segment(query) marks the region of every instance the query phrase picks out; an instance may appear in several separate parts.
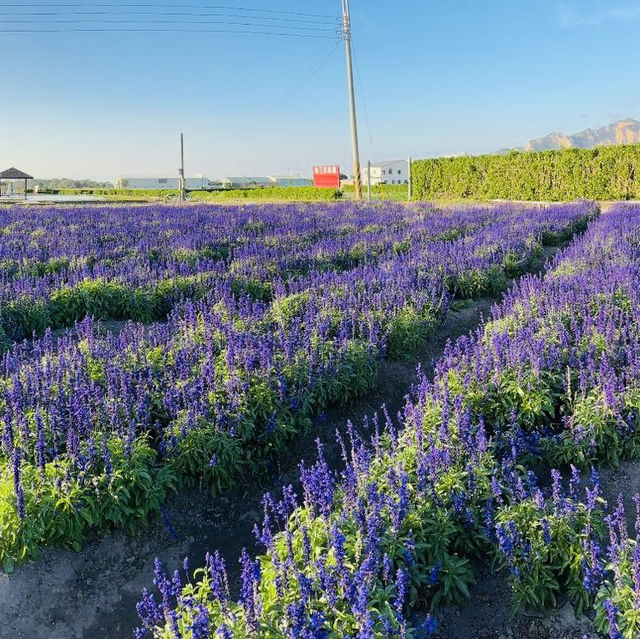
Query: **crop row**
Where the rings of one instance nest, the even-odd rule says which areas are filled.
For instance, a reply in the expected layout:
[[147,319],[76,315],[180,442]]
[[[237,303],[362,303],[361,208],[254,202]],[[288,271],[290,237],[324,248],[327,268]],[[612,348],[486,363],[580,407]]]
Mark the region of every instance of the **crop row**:
[[[492,321],[450,347],[440,361],[433,381],[420,380],[398,428],[389,420],[373,419],[370,445],[353,435],[342,443],[345,468],[338,477],[330,471],[321,451],[314,466],[301,465],[302,498],[285,489],[281,500],[264,497],[264,520],[254,531],[266,554],[254,559],[243,551],[240,592],[230,593],[223,557],[215,552],[196,573],[166,575],[158,563],[154,581],[161,599],[145,590],[137,609],[142,622],[138,637],[364,637],[429,636],[436,625],[430,613],[443,603],[464,603],[473,582],[472,558],[492,559],[505,570],[514,593],[514,607],[553,605],[561,593],[566,594],[578,613],[595,606],[597,627],[612,637],[636,638],[640,629],[637,603],[640,599],[640,527],[637,523],[634,538],[629,539],[621,501],[609,509],[601,496],[596,465],[637,456],[640,442],[640,206],[617,209],[592,222],[585,235],[560,254],[546,276],[525,276],[494,311]],[[579,467],[591,468],[591,480],[585,482]],[[570,474],[566,482],[554,465]]]
[[[77,547],[87,529],[111,526],[137,527],[158,510],[168,491],[183,485],[198,485],[216,491],[230,484],[242,471],[259,471],[292,436],[309,426],[311,418],[333,404],[342,403],[367,392],[375,383],[378,363],[381,357],[403,357],[416,351],[446,312],[452,294],[446,288],[451,274],[457,291],[463,275],[474,272],[474,281],[498,270],[503,281],[506,255],[515,270],[526,264],[546,232],[556,239],[579,225],[594,211],[590,204],[582,204],[521,212],[450,242],[425,240],[408,251],[397,251],[390,257],[342,271],[314,272],[273,285],[273,302],[235,289],[231,281],[212,278],[202,300],[187,300],[173,310],[167,323],[148,326],[129,323],[119,335],[104,335],[90,318],[83,321],[71,332],[55,341],[49,329],[41,340],[16,346],[3,356],[0,384],[0,417],[3,426],[0,453],[0,560],[10,567],[14,560],[34,555],[41,544],[61,543]],[[257,248],[241,266],[264,287],[271,284],[267,246],[260,261]],[[426,237],[441,231],[443,220],[428,215],[421,222]]]
[[[104,320],[130,320],[146,322],[165,318],[179,300],[203,298],[214,282],[227,282],[235,291],[268,301],[295,280],[298,290],[307,276],[327,272],[346,272],[358,266],[370,266],[404,253],[439,252],[441,245],[523,213],[511,205],[434,213],[431,209],[391,207],[380,208],[339,204],[327,207],[228,207],[212,210],[205,207],[168,207],[48,209],[25,213],[23,209],[6,209],[0,216],[0,346],[52,329],[70,326],[89,315]],[[549,212],[541,218],[540,229],[528,228],[530,238],[565,230],[565,209],[555,216]],[[500,251],[500,246],[485,250]]]

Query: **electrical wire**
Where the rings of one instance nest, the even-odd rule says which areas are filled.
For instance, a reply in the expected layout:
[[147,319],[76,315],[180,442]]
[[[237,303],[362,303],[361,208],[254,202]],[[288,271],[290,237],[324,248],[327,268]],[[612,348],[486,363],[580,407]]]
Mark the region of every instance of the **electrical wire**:
[[8,3],[6,4],[0,4],[0,9],[9,8],[15,9],[30,8],[82,8],[86,7],[95,8],[115,8],[119,9],[134,8],[146,8],[155,9],[159,8],[182,9],[189,8],[207,10],[228,10],[258,13],[265,13],[307,17],[336,19],[335,15],[309,13],[257,8],[219,5],[208,5],[204,6],[200,5],[153,3],[128,3],[124,4],[112,3],[58,3],[54,4],[44,3],[22,3],[14,4]]
[[[202,6],[183,4],[148,4],[134,3],[124,4],[104,3],[92,4],[80,3],[54,4],[28,3],[28,4],[0,4],[0,33],[80,33],[84,32],[101,33],[160,33],[164,32],[247,33],[262,35],[287,36],[332,39],[337,38],[340,31],[339,17],[277,10],[212,5]],[[95,9],[116,9],[120,12],[102,10]],[[213,25],[221,27],[213,29]]]
[[358,56],[352,40],[352,56],[356,72],[356,79],[360,92],[361,101],[370,144],[373,155],[377,155],[374,140],[372,134],[366,103],[362,80],[361,80],[358,63]]
[[[338,18],[333,23],[325,21],[307,20],[267,16],[249,16],[244,14],[222,13],[169,12],[156,13],[135,11],[122,14],[124,18],[136,16],[156,18],[157,17],[175,18],[190,17],[220,17],[244,19],[253,19],[268,22],[275,22],[294,25],[298,23],[305,25],[313,24],[329,28],[340,24]],[[63,12],[40,12],[9,14],[4,14],[0,11],[0,16],[9,16],[8,20],[3,17],[3,22],[34,22],[41,18],[51,18],[80,19],[85,20],[84,16],[97,16],[96,20],[101,20],[106,17],[113,17],[120,19],[111,12],[71,12],[67,14]],[[25,20],[17,20],[16,18],[28,18]]]
[[[154,19],[152,20],[145,20],[143,24],[165,24],[169,25],[200,24],[210,25],[214,24],[238,26],[248,27],[283,28],[295,30],[320,32],[329,33],[335,33],[334,29],[299,26],[289,26],[264,24],[253,22],[244,22],[220,20],[181,20],[177,21],[159,20]],[[99,21],[89,20],[77,20],[71,23],[67,20],[47,20],[45,24],[63,24],[71,26],[76,25],[80,25],[87,22],[99,25],[138,24],[142,21],[136,20],[103,20]],[[3,23],[20,24],[34,24],[29,21],[7,20]]]
[[222,29],[196,29],[175,27],[170,29],[150,28],[70,28],[48,29],[44,28],[40,29],[0,29],[0,33],[4,33],[8,34],[13,33],[174,33],[178,32],[183,33],[214,33],[245,34],[320,39],[335,40],[335,36],[327,36],[311,34],[288,32],[277,32],[246,30]]
[[250,130],[262,124],[271,114],[276,112],[288,104],[308,83],[314,75],[322,69],[340,42],[340,40],[336,40],[327,45],[321,52],[319,56],[307,66],[288,89],[276,100],[260,112],[253,123],[240,128],[237,130]]
[[[187,11],[163,11],[159,12],[135,10],[121,13],[122,17],[138,16],[145,17],[223,17],[258,20],[273,22],[281,22],[287,24],[313,24],[328,27],[337,25],[341,22],[337,17],[330,21],[324,20],[313,20],[298,18],[276,16],[252,15],[237,13],[215,13]],[[10,18],[28,18],[24,21],[35,20],[42,18],[74,18],[80,16],[96,16],[98,20],[107,17],[120,17],[113,12],[105,11],[39,11],[12,13],[0,12],[0,16],[6,16]]]

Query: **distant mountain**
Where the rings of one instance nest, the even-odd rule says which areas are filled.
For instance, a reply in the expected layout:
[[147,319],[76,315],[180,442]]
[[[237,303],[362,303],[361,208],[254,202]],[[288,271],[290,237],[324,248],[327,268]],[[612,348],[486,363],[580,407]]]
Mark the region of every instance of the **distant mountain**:
[[537,151],[567,148],[580,148],[585,149],[599,146],[636,143],[640,142],[640,121],[628,118],[609,125],[594,129],[589,128],[571,135],[555,132],[540,138],[530,140],[526,146],[519,149],[526,151]]

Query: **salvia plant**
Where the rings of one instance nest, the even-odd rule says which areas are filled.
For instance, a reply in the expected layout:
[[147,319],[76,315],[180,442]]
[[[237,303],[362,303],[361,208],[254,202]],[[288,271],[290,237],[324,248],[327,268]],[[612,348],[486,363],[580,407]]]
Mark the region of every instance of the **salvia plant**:
[[[374,386],[380,359],[412,357],[444,316],[453,298],[501,292],[509,279],[540,261],[543,244],[558,242],[584,227],[598,210],[589,202],[536,208],[507,205],[437,211],[425,205],[368,207],[351,204],[266,207],[166,207],[3,210],[0,216],[0,332],[6,346],[0,379],[0,562],[9,570],[15,561],[35,556],[42,545],[57,543],[77,548],[88,529],[122,526],[134,531],[160,509],[167,493],[187,484],[219,492],[244,472],[258,472],[324,409],[364,394]],[[446,600],[460,600],[471,577],[467,562],[445,540],[428,568],[447,586]],[[393,590],[400,569],[400,595],[394,609],[399,616],[423,577],[396,559],[396,551],[382,544],[394,570],[385,587]],[[372,489],[387,501],[404,481],[411,492],[411,466],[398,462],[393,473],[384,469]],[[369,504],[369,489],[360,488],[363,509],[380,508],[381,524],[391,515],[391,503]],[[465,509],[479,508],[481,482],[472,490],[461,483]],[[99,320],[130,319],[119,332],[105,333]],[[392,515],[400,536],[409,511],[404,508]],[[377,627],[391,617],[383,613],[370,622]],[[398,616],[388,632],[410,622]],[[341,629],[349,633],[361,620],[350,620]],[[352,548],[353,561],[361,561],[359,546]],[[451,530],[451,545],[463,538]],[[75,323],[72,330],[62,333],[58,328]],[[373,577],[364,583],[374,591]],[[316,611],[329,620],[329,610]]]
[[[601,495],[597,467],[637,456],[639,341],[640,207],[620,206],[590,223],[584,234],[556,256],[546,275],[526,276],[513,286],[486,326],[448,347],[431,381],[423,377],[396,421],[385,415],[373,417],[371,442],[362,441],[352,430],[342,445],[344,469],[332,474],[319,446],[318,461],[310,467],[301,465],[301,496],[286,487],[281,497],[264,496],[264,520],[254,531],[265,552],[257,557],[241,554],[242,584],[230,590],[223,557],[214,553],[197,573],[167,576],[158,564],[155,581],[161,595],[145,591],[138,610],[142,623],[137,635],[160,637],[239,636],[343,637],[427,636],[434,631],[433,614],[440,603],[463,603],[474,580],[472,559],[489,557],[506,572],[514,592],[514,606],[544,607],[555,604],[560,594],[566,594],[578,612],[595,608],[597,626],[612,637],[637,637],[640,621],[640,553],[637,547],[640,523],[630,538],[621,500],[608,506]],[[304,295],[296,299],[289,321],[310,302]]]

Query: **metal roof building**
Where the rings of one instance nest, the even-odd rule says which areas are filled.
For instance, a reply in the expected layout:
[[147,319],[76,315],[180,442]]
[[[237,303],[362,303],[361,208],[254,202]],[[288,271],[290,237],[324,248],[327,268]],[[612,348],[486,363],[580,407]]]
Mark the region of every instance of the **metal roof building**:
[[225,188],[252,188],[270,186],[275,186],[275,180],[272,178],[267,176],[259,177],[255,176],[251,177],[243,176],[228,176],[221,179],[222,186]]

